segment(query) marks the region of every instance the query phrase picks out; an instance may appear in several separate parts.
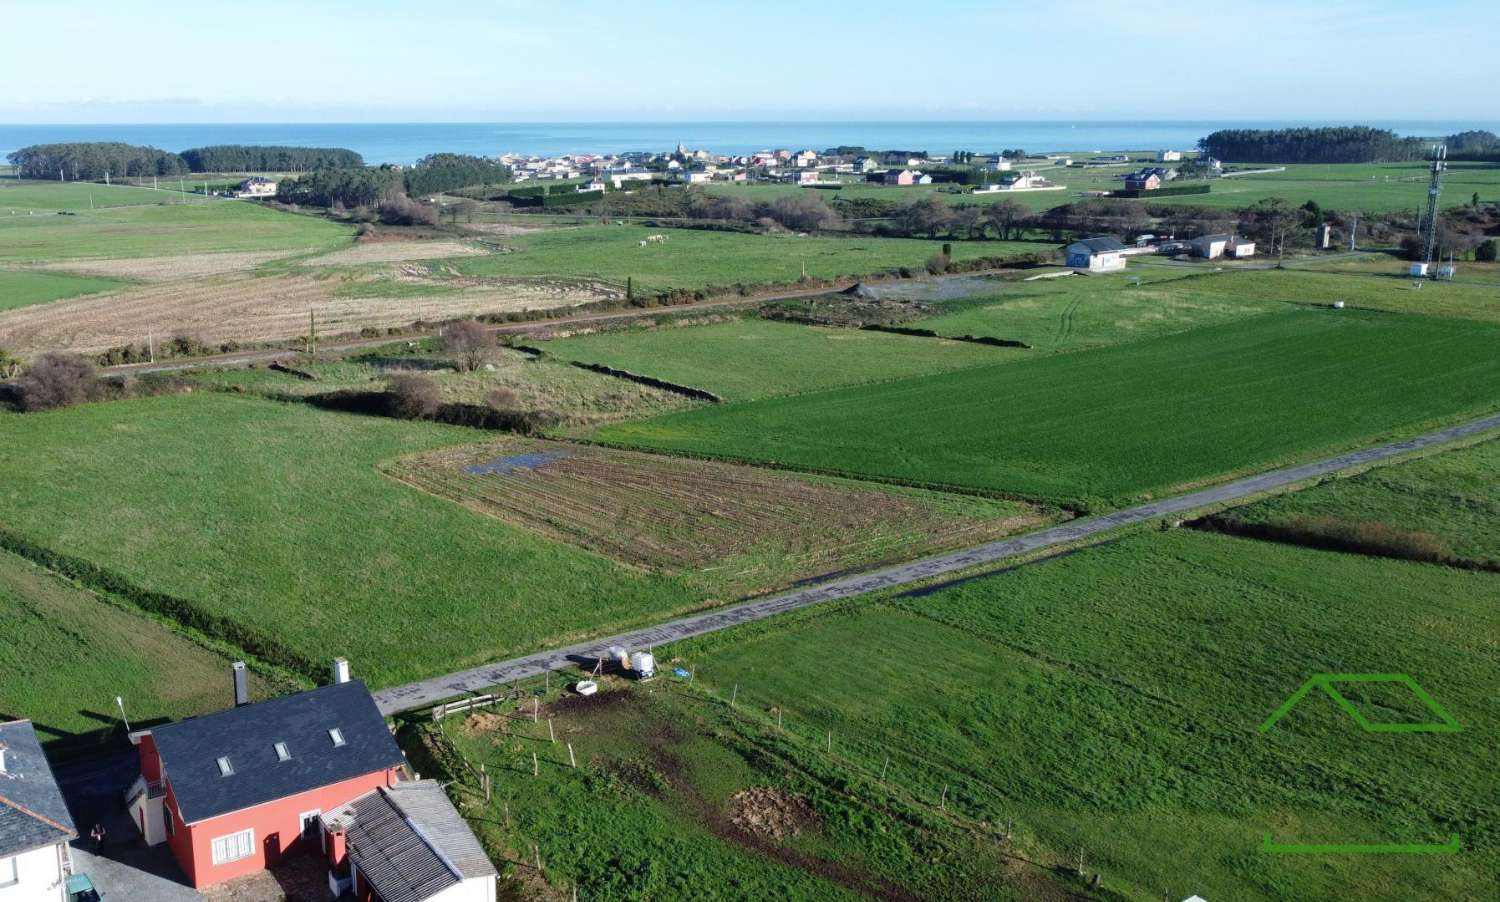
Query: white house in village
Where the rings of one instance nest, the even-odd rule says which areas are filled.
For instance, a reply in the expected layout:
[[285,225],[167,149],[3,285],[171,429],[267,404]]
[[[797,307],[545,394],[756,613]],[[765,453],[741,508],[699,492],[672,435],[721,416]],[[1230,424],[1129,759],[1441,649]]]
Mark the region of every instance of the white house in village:
[[1003,157],[997,156],[997,157],[987,160],[985,164],[985,170],[992,172],[1006,172],[1012,169],[1012,161]]
[[1190,242],[1192,255],[1208,259],[1216,259],[1226,255],[1235,259],[1245,258],[1255,255],[1255,243],[1235,235],[1221,234],[1201,236]]
[[1157,151],[1156,158],[1157,162],[1178,162],[1182,160],[1182,152],[1175,150],[1165,149]]
[[1125,245],[1113,237],[1102,236],[1078,240],[1066,246],[1065,251],[1067,266],[1092,272],[1112,272],[1126,269]]
[[30,721],[0,723],[0,902],[62,902],[66,897],[66,880],[73,870],[69,842],[79,836]]

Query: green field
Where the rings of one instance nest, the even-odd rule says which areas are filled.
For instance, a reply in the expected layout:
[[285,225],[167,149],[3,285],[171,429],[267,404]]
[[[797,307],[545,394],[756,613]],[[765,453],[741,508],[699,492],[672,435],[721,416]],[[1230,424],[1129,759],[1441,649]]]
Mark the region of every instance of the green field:
[[[0,683],[0,721],[22,717],[32,719],[52,755],[96,752],[110,742],[122,742],[125,730],[119,720],[114,696],[122,696],[133,728],[221,708],[230,704],[229,658],[176,634],[140,613],[119,608],[6,552],[0,550],[0,669],[7,675]],[[290,688],[283,681],[269,682],[255,676],[252,689],[258,696]]]
[[[1210,194],[1160,198],[1160,203],[1228,208],[1244,208],[1264,198],[1280,197],[1298,206],[1312,199],[1326,209],[1375,213],[1414,210],[1426,204],[1429,174],[1427,162],[1371,164],[1289,164],[1284,172],[1215,179]],[[1453,162],[1444,176],[1441,197],[1443,206],[1467,205],[1475,191],[1484,200],[1500,199],[1500,164]],[[1249,164],[1237,164],[1238,168],[1260,168]]]
[[[1146,339],[1286,309],[1285,303],[1221,290],[1213,281],[1224,277],[1162,267],[1138,268],[1131,276],[1074,277],[1007,284],[991,298],[976,298],[938,308],[960,308],[912,324],[951,336],[970,335],[1019,340],[1039,351],[1079,350]],[[1128,278],[1141,278],[1140,284],[1132,284]],[[1246,279],[1260,275],[1244,273]]]
[[[918,597],[812,613],[787,623],[757,625],[657,650],[697,671],[697,683],[727,700],[733,686],[745,720],[779,707],[787,729],[820,751],[830,730],[836,767],[852,780],[880,773],[889,755],[889,782],[935,809],[945,786],[947,809],[971,823],[1015,823],[1018,834],[1062,864],[1083,850],[1086,870],[1103,872],[1105,887],[1143,901],[1198,893],[1210,899],[1350,899],[1482,898],[1500,859],[1500,818],[1493,750],[1494,656],[1500,629],[1500,578],[1439,567],[1312,551],[1186,531],[1148,534]],[[1412,676],[1466,728],[1462,733],[1365,733],[1326,696],[1310,696],[1267,734],[1256,729],[1310,675],[1339,672],[1403,672]],[[1259,850],[1266,831],[1281,843],[1439,843],[1458,832],[1464,851],[1458,855],[1273,855]],[[1347,685],[1340,688],[1372,721],[1424,722],[1429,715],[1400,687]],[[551,849],[566,833],[543,833]]]
[[70,275],[63,273],[9,270],[0,269],[0,311],[108,290],[126,284],[118,280]]
[[9,213],[10,209],[0,204],[0,263],[23,263],[95,258],[171,257],[200,253],[315,250],[330,250],[351,235],[349,227],[308,216],[291,215],[246,202],[202,199],[185,203],[164,203],[164,194],[147,189],[115,188],[109,190],[145,196],[132,202],[136,205],[88,209],[87,192],[93,185],[71,183],[37,189],[16,189],[54,202],[56,210],[71,207],[77,215]]
[[[1242,208],[1268,197],[1280,197],[1299,205],[1313,199],[1326,209],[1375,213],[1413,210],[1425,204],[1429,164],[1421,162],[1373,164],[1288,164],[1283,172],[1238,176],[1212,180],[1210,194],[1146,197],[1142,203]],[[894,187],[849,180],[836,189],[763,184],[719,185],[709,188],[713,193],[755,201],[806,191],[826,200],[872,198],[902,202],[932,194],[952,204],[984,204],[1010,198],[1032,210],[1042,210],[1077,201],[1081,191],[1107,191],[1124,187],[1120,177],[1133,167],[1083,169],[1038,165],[1033,170],[1068,189],[1061,191],[980,194],[952,193],[940,185]],[[1500,165],[1453,162],[1444,178],[1442,198],[1445,206],[1467,204],[1475,191],[1488,202],[1500,198]],[[1236,164],[1237,169],[1277,168],[1278,164]]]
[[409,453],[483,439],[485,434],[457,428],[319,411],[303,405],[199,393],[79,407],[47,414],[0,414],[0,522],[40,546],[90,561],[137,586],[184,598],[208,613],[230,618],[291,659],[306,675],[322,676],[327,658],[342,654],[373,684],[385,685],[567,640],[586,630],[664,617],[695,602],[672,580],[652,577],[485,517],[382,476],[375,465]]
[[[448,264],[464,275],[487,277],[519,276],[597,279],[622,285],[631,277],[638,291],[797,282],[804,272],[814,279],[892,271],[904,266],[920,270],[928,259],[942,250],[941,241],[901,239],[805,237],[678,229],[650,229],[632,226],[590,226],[538,232],[504,239],[509,252],[480,257],[454,259]],[[1050,254],[1056,250],[1052,244],[1008,242],[959,242],[953,246],[955,260],[997,255]],[[667,236],[667,241],[640,246],[640,242],[654,233]]]
[[[666,679],[636,690],[609,676],[602,692],[590,699],[560,697],[560,679],[554,679],[533,724],[529,697],[519,709],[508,705],[400,733],[416,767],[445,782],[496,863],[514,863],[501,886],[501,898],[565,898],[573,887],[581,899],[947,899],[974,898],[974,887],[984,887],[984,899],[1013,900],[1056,898],[1068,887],[1076,900],[1120,898],[1085,891],[1082,879],[1028,860],[998,840],[996,831],[939,810],[850,767],[846,757],[826,753],[823,740],[776,729],[766,716],[744,706],[737,711],[694,686]],[[493,796],[486,804],[476,776],[481,763],[493,777]],[[745,815],[760,815],[786,833],[758,826]],[[427,754],[438,731],[446,755]],[[539,854],[546,868],[542,876],[526,865]],[[532,753],[538,755],[538,777],[532,777]],[[579,767],[568,766],[570,748]]]
[[1021,357],[1024,352],[969,343],[941,341],[878,332],[806,326],[756,319],[742,319],[730,323],[679,327],[669,326],[581,336],[546,342],[544,350],[563,359],[597,363],[704,389],[731,400],[754,399],[987,365]]
[[85,182],[12,181],[0,180],[0,217],[40,215],[62,211],[84,211],[106,207],[154,205],[170,202],[181,203],[184,199],[177,189],[175,179],[169,186],[159,190],[121,185],[108,185]]
[[637,423],[609,425],[593,433],[599,440],[653,448],[1020,495],[1093,507],[1119,504],[1249,469],[1260,468],[1441,421],[1491,410],[1500,404],[1500,370],[1493,363],[1500,330],[1488,324],[1347,310],[1295,309],[1122,346],[881,384],[708,408]]
[[1227,302],[1252,303],[1260,301],[1280,301],[1325,306],[1340,300],[1350,307],[1500,322],[1500,280],[1484,281],[1481,275],[1473,276],[1474,281],[1424,282],[1418,289],[1407,275],[1408,262],[1382,257],[1364,264],[1371,272],[1346,272],[1338,263],[1325,272],[1302,269],[1226,272],[1193,284],[1200,290]]
[[1225,516],[1247,523],[1286,523],[1311,518],[1328,518],[1349,523],[1382,523],[1399,529],[1429,532],[1450,547],[1458,559],[1500,565],[1500,441],[1491,441],[1468,448],[1450,451],[1406,463],[1374,469],[1350,478],[1332,479],[1316,487],[1236,509]]

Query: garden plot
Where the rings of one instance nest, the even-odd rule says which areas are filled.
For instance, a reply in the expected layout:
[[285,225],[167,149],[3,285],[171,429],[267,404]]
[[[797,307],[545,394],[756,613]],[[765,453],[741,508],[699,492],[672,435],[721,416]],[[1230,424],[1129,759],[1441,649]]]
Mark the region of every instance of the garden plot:
[[468,242],[445,240],[381,240],[375,241],[361,240],[353,245],[309,260],[306,264],[317,266],[386,263],[427,260],[486,254],[484,248]]
[[1051,521],[1053,515],[1028,505],[879,488],[843,480],[813,479],[748,467],[553,442],[509,439],[497,443],[433,450],[388,465],[390,475],[475,510],[639,567],[666,572],[703,571],[738,588],[765,588],[798,578],[984,541]]

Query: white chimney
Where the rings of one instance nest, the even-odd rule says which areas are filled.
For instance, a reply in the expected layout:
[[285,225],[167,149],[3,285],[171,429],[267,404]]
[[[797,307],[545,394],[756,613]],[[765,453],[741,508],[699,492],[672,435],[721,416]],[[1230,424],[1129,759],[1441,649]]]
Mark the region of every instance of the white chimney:
[[6,762],[6,757],[7,745],[0,741],[0,774],[4,774],[7,773]]
[[346,658],[338,657],[333,660],[333,680],[334,684],[341,684],[349,682],[351,678],[350,665]]
[[242,661],[237,661],[232,664],[234,693],[234,703],[236,707],[244,706],[250,704],[250,697],[248,685],[248,675],[246,664]]

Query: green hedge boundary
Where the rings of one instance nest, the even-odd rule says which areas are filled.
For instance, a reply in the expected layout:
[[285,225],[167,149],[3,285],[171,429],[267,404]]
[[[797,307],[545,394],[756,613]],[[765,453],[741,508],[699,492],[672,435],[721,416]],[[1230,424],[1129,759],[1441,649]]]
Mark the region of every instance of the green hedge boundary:
[[1212,187],[1206,183],[1187,185],[1165,185],[1155,190],[1137,189],[1120,189],[1110,192],[1110,196],[1114,197],[1133,198],[1208,194]]
[[122,576],[85,560],[56,552],[13,532],[0,527],[0,547],[74,581],[91,590],[123,598],[143,610],[162,616],[211,638],[228,644],[270,664],[285,668],[317,682],[323,675],[324,666],[229,618],[208,612],[192,601],[141,587]]

